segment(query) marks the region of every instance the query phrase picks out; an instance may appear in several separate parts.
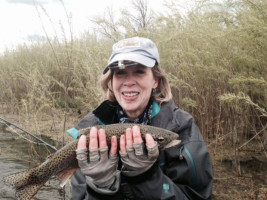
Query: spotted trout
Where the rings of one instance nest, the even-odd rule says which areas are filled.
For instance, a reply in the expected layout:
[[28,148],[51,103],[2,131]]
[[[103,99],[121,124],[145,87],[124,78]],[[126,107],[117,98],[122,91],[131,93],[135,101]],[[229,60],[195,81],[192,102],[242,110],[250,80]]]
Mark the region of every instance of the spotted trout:
[[[60,186],[64,186],[70,177],[71,178],[78,168],[78,162],[76,158],[76,150],[78,142],[76,139],[75,141],[71,142],[62,148],[52,155],[44,162],[38,166],[27,171],[12,174],[3,178],[4,183],[8,185],[13,187],[16,191],[15,197],[19,200],[31,200],[41,187],[50,179],[54,176],[57,175],[60,182]],[[146,133],[150,133],[154,139],[158,143],[160,151],[164,149],[176,146],[182,141],[177,140],[178,134],[167,130],[151,126],[138,124],[140,128],[143,139]],[[107,140],[108,145],[110,145],[111,136],[116,135],[118,139],[125,132],[128,127],[132,127],[137,124],[112,124],[114,125],[99,126],[95,126],[99,129],[99,128],[103,128],[106,132]],[[90,129],[91,127],[85,129],[79,130],[80,134],[89,135]],[[86,138],[89,140],[89,137]],[[86,142],[89,144],[89,141]]]

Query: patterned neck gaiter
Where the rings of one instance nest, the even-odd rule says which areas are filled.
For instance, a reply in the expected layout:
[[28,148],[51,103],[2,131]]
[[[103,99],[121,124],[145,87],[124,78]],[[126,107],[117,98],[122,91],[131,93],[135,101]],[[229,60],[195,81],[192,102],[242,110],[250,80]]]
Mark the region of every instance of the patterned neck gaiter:
[[151,124],[152,108],[152,101],[150,101],[148,105],[142,114],[137,118],[133,120],[130,120],[126,114],[120,106],[118,107],[117,112],[117,118],[119,123],[131,123],[142,124],[149,125]]

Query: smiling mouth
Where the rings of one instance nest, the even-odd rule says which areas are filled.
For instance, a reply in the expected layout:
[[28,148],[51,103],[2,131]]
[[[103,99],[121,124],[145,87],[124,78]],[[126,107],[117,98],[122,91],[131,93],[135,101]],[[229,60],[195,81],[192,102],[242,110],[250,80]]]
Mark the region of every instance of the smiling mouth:
[[139,92],[122,92],[123,95],[127,97],[134,97],[139,95]]

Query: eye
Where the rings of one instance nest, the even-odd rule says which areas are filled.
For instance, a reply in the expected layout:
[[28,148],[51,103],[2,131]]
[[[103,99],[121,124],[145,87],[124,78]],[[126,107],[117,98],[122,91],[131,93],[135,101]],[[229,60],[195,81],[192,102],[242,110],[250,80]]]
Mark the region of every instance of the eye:
[[125,70],[118,70],[120,69],[116,70],[115,69],[114,74],[118,76],[118,75],[122,75],[126,74]]
[[144,71],[145,70],[139,69],[135,71],[135,73],[140,74],[144,74],[146,72]]
[[157,141],[160,143],[164,142],[164,138],[162,137],[158,137]]

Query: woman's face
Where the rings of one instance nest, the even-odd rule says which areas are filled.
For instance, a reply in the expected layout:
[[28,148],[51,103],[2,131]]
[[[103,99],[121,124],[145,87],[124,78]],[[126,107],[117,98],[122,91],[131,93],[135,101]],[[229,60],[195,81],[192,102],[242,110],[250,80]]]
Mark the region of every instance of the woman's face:
[[138,65],[127,67],[123,69],[115,69],[112,80],[112,85],[114,94],[117,101],[130,119],[135,119],[142,114],[146,107],[149,101],[151,96],[152,90],[158,86],[158,80],[154,78],[153,73],[151,68],[145,67],[141,65],[137,64]]

